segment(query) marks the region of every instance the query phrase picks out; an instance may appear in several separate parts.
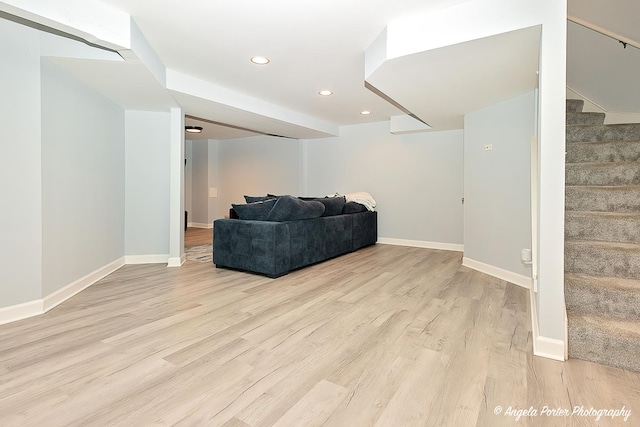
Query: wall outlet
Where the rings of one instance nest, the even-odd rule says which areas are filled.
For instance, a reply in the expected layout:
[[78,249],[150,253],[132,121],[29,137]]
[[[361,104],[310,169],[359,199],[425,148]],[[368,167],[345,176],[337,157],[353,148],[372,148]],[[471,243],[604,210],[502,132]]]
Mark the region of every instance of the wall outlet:
[[492,144],[486,144],[483,146],[483,150],[486,151],[491,151],[492,149]]
[[532,260],[532,253],[531,249],[522,249],[521,252],[521,261],[525,263],[530,263]]

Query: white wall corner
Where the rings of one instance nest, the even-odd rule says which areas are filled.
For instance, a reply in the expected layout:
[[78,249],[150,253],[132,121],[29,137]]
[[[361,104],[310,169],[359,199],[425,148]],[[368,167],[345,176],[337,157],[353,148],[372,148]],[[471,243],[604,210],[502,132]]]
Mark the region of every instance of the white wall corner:
[[183,254],[179,257],[171,257],[169,258],[167,263],[167,267],[181,267],[186,261],[186,254]]
[[522,287],[526,289],[531,289],[532,285],[532,278],[516,273],[497,267],[475,260],[465,257],[463,257],[462,265],[511,283]]
[[[565,334],[565,340],[560,340],[552,338],[541,336],[539,332],[538,316],[535,293],[532,288],[530,291],[530,304],[533,350],[533,355],[559,361],[564,361],[568,359],[568,346],[566,338],[568,334]],[[565,317],[565,328],[566,326],[566,315]]]

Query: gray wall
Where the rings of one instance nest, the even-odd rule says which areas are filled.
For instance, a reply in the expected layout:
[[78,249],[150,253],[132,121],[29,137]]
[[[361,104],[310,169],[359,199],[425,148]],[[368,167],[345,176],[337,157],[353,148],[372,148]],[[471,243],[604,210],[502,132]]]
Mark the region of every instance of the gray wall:
[[[531,269],[520,261],[520,251],[524,248],[531,248],[530,183],[530,146],[535,127],[535,98],[532,92],[466,115],[464,125],[464,192],[465,196],[464,223],[464,257],[528,277],[532,276]],[[483,151],[485,144],[492,144],[493,151]]]
[[42,243],[41,237],[42,223],[42,210],[40,122],[40,73],[39,34],[34,30],[0,19],[0,148],[2,152],[0,159],[0,198],[2,205],[0,212],[0,308],[38,299],[42,297],[42,269],[41,265]]
[[[217,189],[219,184],[218,171],[218,148],[219,144],[218,141],[210,140],[208,142],[208,161],[209,165],[208,172],[208,187]],[[219,206],[218,197],[208,197],[208,219],[207,223],[210,224],[216,219],[218,219]]]
[[48,61],[42,60],[42,230],[43,294],[48,295],[84,276],[122,257],[124,252],[124,113],[121,108],[73,78]]
[[243,195],[287,194],[299,195],[300,165],[299,157],[300,151],[300,144],[298,140],[266,136],[257,136],[246,138],[218,141],[218,163],[219,167],[218,176],[219,188],[217,204],[219,208],[218,219],[228,214],[229,207],[233,203],[244,203]]
[[169,255],[169,208],[170,142],[170,114],[161,112],[125,111],[125,155],[126,161],[125,184],[126,192],[125,215],[125,255]]
[[191,172],[192,176],[191,197],[192,210],[190,214],[189,222],[203,224],[207,224],[209,215],[208,194],[209,170],[209,145],[207,140],[197,140],[192,143],[192,162]]
[[192,220],[192,141],[186,139],[185,144],[185,157],[186,161],[185,168],[185,194],[184,198],[185,208],[189,215],[188,220],[190,223]]
[[397,239],[457,244],[462,244],[462,221],[463,208],[461,202],[463,187],[463,131],[431,132],[401,135],[389,134],[389,122],[375,123],[340,127],[340,137],[304,141],[303,161],[305,165],[307,195],[320,196],[337,192],[342,194],[359,191],[368,191],[378,202],[379,237]]

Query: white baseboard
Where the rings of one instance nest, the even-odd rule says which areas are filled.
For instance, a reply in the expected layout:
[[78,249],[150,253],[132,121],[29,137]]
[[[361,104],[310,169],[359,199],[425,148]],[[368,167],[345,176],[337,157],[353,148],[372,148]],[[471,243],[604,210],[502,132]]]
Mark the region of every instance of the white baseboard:
[[43,300],[37,300],[6,307],[0,308],[0,325],[20,320],[38,315],[44,313],[43,306]]
[[465,257],[463,256],[462,265],[511,283],[528,289],[532,288],[532,278],[522,275],[497,267],[484,263]]
[[170,257],[168,260],[167,267],[181,267],[186,261],[186,254],[183,253],[180,257]]
[[212,229],[213,227],[213,223],[201,223],[189,222],[188,225],[188,227],[195,228],[208,229]]
[[533,355],[559,361],[563,361],[567,360],[567,348],[566,341],[540,336],[539,329],[537,307],[534,290],[530,289],[530,306],[532,327]]
[[424,248],[454,251],[461,252],[463,251],[463,244],[457,244],[437,242],[410,240],[379,237],[377,243],[383,244],[403,246]]
[[125,258],[122,257],[92,272],[66,286],[43,298],[43,309],[45,313],[98,281],[108,275],[125,265]]
[[0,308],[0,324],[8,323],[42,314],[48,311],[67,300],[78,293],[125,265],[125,258],[122,257],[92,272],[47,296],[41,299],[36,300],[8,307]]
[[125,262],[127,265],[140,264],[155,264],[168,263],[169,258],[169,254],[159,254],[155,255],[129,255],[125,256]]

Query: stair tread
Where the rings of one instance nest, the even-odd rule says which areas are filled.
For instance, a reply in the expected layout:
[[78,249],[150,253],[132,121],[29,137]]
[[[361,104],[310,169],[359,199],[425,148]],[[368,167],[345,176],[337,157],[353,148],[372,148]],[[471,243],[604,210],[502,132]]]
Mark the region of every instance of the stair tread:
[[567,309],[567,315],[570,319],[570,322],[577,323],[587,326],[592,329],[607,333],[611,332],[615,335],[619,336],[621,335],[636,340],[640,341],[640,322],[622,319],[604,314],[585,313],[578,310],[573,310]]
[[570,286],[577,282],[586,283],[596,286],[600,286],[606,288],[621,288],[627,290],[636,290],[640,291],[640,279],[621,278],[617,277],[603,276],[598,276],[579,273],[565,273],[565,284]]
[[613,242],[604,241],[584,240],[565,240],[565,244],[569,244],[575,246],[588,246],[606,248],[615,248],[619,249],[640,251],[640,244],[633,243]]
[[575,211],[566,211],[564,216],[571,216],[575,217],[584,216],[605,217],[628,218],[640,218],[640,212],[624,212],[602,211],[583,211],[577,210]]
[[606,189],[614,189],[621,190],[625,189],[632,190],[640,190],[640,185],[630,185],[626,184],[624,185],[566,185],[566,187],[579,188],[583,188]]
[[581,167],[579,166],[592,167],[604,167],[627,166],[640,166],[640,161],[606,161],[604,162],[573,162],[571,163],[567,162],[565,166]]
[[[621,144],[636,143],[640,142],[640,139],[632,139],[628,140],[624,140],[602,141],[566,141],[566,144],[571,144],[582,145],[587,144],[594,145],[603,144],[601,145],[610,144]],[[585,126],[583,125],[574,125],[577,126]],[[605,125],[603,126],[607,126],[609,125]]]

